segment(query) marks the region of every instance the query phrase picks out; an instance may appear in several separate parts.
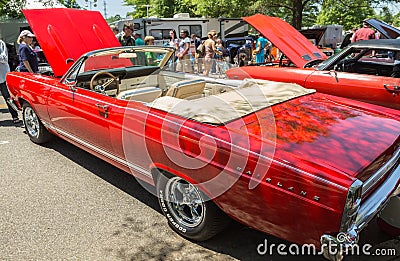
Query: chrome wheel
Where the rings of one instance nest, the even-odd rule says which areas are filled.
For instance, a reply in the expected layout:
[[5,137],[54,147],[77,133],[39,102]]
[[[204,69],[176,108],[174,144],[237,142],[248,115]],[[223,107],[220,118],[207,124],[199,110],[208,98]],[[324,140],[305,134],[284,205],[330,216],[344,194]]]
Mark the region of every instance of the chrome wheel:
[[34,137],[38,137],[39,133],[40,124],[36,114],[32,108],[31,107],[27,107],[24,111],[24,122],[26,127],[27,133],[28,131],[29,136]]
[[175,220],[179,221],[180,224],[190,228],[196,227],[201,224],[204,218],[206,209],[203,200],[199,191],[195,186],[182,179],[178,177],[174,177],[169,179],[165,187],[166,204],[170,212]]
[[48,142],[51,138],[51,135],[41,122],[40,119],[34,110],[29,103],[25,102],[23,105],[23,119],[26,131],[28,135],[31,140],[32,141],[38,144],[44,143]]

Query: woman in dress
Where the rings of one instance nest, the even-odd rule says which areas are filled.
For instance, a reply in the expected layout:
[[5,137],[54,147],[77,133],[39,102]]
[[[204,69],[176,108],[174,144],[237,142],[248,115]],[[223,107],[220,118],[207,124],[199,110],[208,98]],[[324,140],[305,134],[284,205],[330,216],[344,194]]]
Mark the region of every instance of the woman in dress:
[[208,34],[208,38],[204,43],[205,48],[204,63],[204,75],[207,76],[209,75],[210,71],[214,61],[215,54],[222,54],[221,52],[216,49],[215,40],[217,36],[217,35],[216,31],[210,31]]

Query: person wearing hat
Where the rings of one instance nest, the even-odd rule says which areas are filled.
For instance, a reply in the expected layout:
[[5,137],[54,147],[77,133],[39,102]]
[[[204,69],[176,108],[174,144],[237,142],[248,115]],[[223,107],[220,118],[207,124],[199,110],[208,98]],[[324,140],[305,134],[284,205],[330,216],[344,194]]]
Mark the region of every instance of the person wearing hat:
[[35,53],[31,47],[32,42],[35,35],[33,34],[28,30],[23,30],[20,34],[18,38],[17,43],[19,44],[18,53],[20,64],[19,63],[20,71],[23,72],[38,73],[38,60],[36,52]]
[[376,31],[372,30],[367,22],[363,21],[363,27],[357,30],[354,34],[351,40],[353,42],[364,40],[376,39],[375,32]]

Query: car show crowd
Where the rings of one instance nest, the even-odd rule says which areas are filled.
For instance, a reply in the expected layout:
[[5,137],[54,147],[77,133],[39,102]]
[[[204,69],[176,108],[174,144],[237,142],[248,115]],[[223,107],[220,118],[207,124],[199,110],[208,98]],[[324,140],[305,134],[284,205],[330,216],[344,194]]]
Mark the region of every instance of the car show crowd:
[[[259,32],[255,35],[248,37],[225,39],[218,38],[218,34],[216,30],[211,30],[207,35],[206,39],[202,39],[195,34],[191,34],[185,29],[180,31],[178,36],[177,32],[173,29],[169,31],[170,37],[170,41],[164,45],[176,48],[175,57],[171,63],[174,70],[189,73],[193,73],[202,74],[206,76],[213,75],[219,75],[229,68],[233,66],[260,65],[271,62],[279,58],[280,54],[279,50],[275,47]],[[46,64],[46,59],[42,53],[33,33],[28,30],[22,30],[17,41],[19,45],[17,53],[18,55],[18,66],[12,69],[23,72],[39,73],[40,65]],[[141,35],[134,29],[133,23],[127,21],[123,26],[122,32],[114,25],[109,26],[122,46],[129,46],[154,45],[154,36],[145,36],[144,40]],[[346,33],[352,35],[351,42],[356,42],[361,40],[380,39],[380,34],[375,30],[371,29],[367,23],[363,22],[361,28],[355,28],[350,32]],[[10,69],[8,57],[7,49],[2,41],[1,48],[1,62],[0,67],[1,93],[6,100],[10,98],[6,86],[5,75]],[[19,125],[20,121],[16,111],[7,104],[14,123]],[[155,57],[142,57],[151,65]],[[49,73],[47,69],[45,73]]]

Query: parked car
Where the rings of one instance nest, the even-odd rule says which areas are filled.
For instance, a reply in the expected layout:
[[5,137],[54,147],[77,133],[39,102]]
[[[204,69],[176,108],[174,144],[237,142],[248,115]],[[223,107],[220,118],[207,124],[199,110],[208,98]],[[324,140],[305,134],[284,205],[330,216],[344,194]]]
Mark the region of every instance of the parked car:
[[[381,40],[382,39],[395,39],[399,37],[400,35],[400,30],[380,20],[374,18],[370,18],[370,19],[363,20],[372,27],[376,29],[379,34]],[[340,46],[341,50],[348,46],[351,42],[351,38],[353,34],[352,32],[346,34],[343,41]]]
[[242,37],[226,38],[224,41],[224,45],[226,50],[226,54],[229,58],[229,62],[232,64],[238,64],[239,60],[239,55],[240,53],[244,53],[247,57],[246,62],[251,61],[252,57],[253,43],[254,42],[253,38],[248,36],[249,37]]
[[[161,209],[172,229],[184,237],[194,240],[207,240],[225,228],[230,217],[253,228],[299,244],[314,244],[318,247],[329,245],[334,248],[323,247],[324,255],[332,260],[339,260],[343,251],[357,243],[360,233],[391,197],[399,193],[400,165],[400,111],[319,93],[295,84],[281,83],[258,80],[228,80],[189,75],[168,70],[168,62],[173,57],[174,49],[169,47],[149,46],[121,47],[99,12],[73,9],[38,9],[23,11],[54,71],[54,76],[17,72],[7,73],[7,83],[16,106],[22,110],[27,135],[35,143],[45,143],[53,135],[64,139],[133,175],[145,186],[155,186]],[[149,66],[137,57],[156,57],[157,64]],[[69,41],[60,41],[59,35]]]
[[[392,77],[397,69],[400,58],[400,39],[385,39],[362,41],[351,44],[339,53],[324,61],[315,46],[309,45],[309,41],[283,20],[258,14],[244,19],[262,33],[289,58],[279,66],[267,66],[234,68],[227,71],[227,76],[233,79],[256,78],[284,82],[296,83],[304,87],[315,89],[320,92],[355,99],[396,109],[400,109],[400,79]],[[278,29],[281,33],[277,33]]]

